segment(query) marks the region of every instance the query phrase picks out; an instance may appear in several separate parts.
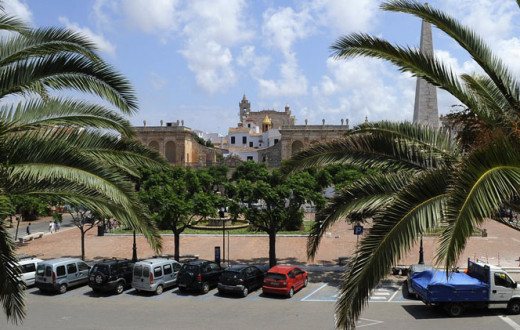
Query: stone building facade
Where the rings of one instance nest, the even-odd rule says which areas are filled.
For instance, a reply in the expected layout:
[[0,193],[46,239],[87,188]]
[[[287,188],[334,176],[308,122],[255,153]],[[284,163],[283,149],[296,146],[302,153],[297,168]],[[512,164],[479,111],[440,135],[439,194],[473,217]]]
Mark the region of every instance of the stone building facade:
[[174,123],[166,123],[166,126],[162,126],[162,121],[160,126],[149,126],[135,127],[136,134],[136,138],[140,143],[156,150],[173,166],[198,167],[208,167],[216,164],[216,150],[199,144],[195,140],[193,136],[194,132],[189,128],[178,122]]
[[282,127],[280,131],[281,135],[280,150],[280,162],[276,167],[280,166],[281,161],[289,158],[295,154],[316,144],[329,142],[342,137],[348,132],[349,128],[348,124],[343,125],[343,119],[341,125],[325,125],[325,122],[321,125],[298,125]]

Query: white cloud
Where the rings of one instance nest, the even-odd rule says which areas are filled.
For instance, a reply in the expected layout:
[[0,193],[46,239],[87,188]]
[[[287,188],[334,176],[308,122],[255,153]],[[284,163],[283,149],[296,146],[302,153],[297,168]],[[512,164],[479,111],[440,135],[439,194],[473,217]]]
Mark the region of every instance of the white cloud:
[[17,17],[21,19],[28,24],[33,25],[33,14],[26,3],[22,2],[18,0],[4,0],[3,3],[5,11],[8,15]]
[[188,59],[188,68],[195,73],[196,77],[197,85],[210,94],[225,90],[236,81],[236,76],[231,66],[232,58],[230,50],[215,42],[197,39],[192,39],[190,43],[190,48],[179,51]]
[[76,23],[70,22],[68,18],[64,17],[59,17],[59,21],[63,24],[68,28],[72,30],[77,31],[86,36],[95,43],[98,48],[101,52],[104,52],[113,57],[115,57],[116,48],[113,44],[106,40],[102,34],[97,34],[93,32],[93,31],[86,27],[81,27]]
[[269,44],[275,48],[280,50],[286,57],[292,57],[292,47],[294,42],[299,39],[303,39],[309,36],[312,32],[314,30],[311,17],[307,10],[304,10],[300,12],[296,12],[291,8],[288,7],[276,9],[270,8],[263,14],[263,34]]
[[389,70],[386,64],[379,60],[364,58],[358,58],[344,61],[340,61],[331,58],[327,59],[327,75],[323,76],[320,84],[312,88],[313,96],[316,101],[317,107],[314,111],[305,114],[311,121],[322,120],[314,114],[318,113],[323,117],[329,117],[328,121],[339,122],[341,118],[348,118],[351,125],[358,124],[364,121],[367,116],[369,121],[390,120],[398,121],[405,120],[411,120],[413,112],[413,101],[415,82],[409,75],[405,75],[395,70]]
[[230,47],[250,39],[253,35],[246,22],[244,12],[246,5],[243,0],[204,0],[195,2],[189,2],[187,7],[183,13],[186,21],[181,33],[186,39],[185,46],[180,52],[188,62],[188,67],[196,76],[197,85],[207,92],[211,94],[226,90],[236,82],[236,74],[233,67],[233,57]]
[[317,13],[320,25],[325,26],[341,34],[357,31],[370,31],[376,24],[375,17],[380,12],[379,7],[380,1],[378,0],[350,1],[338,0],[316,0],[310,5]]
[[277,80],[258,79],[261,97],[273,97],[277,98],[298,96],[306,94],[308,86],[307,80],[303,73],[295,62],[291,61],[288,61],[280,65],[280,72],[281,78]]
[[147,0],[126,0],[122,2],[122,10],[126,16],[127,22],[129,26],[137,28],[147,33],[153,33],[157,32],[162,33],[166,31],[171,31],[177,29],[178,19],[177,7],[179,3],[179,0],[155,0],[151,1]]
[[268,56],[260,56],[256,55],[254,46],[249,45],[242,47],[239,55],[236,60],[237,64],[241,67],[250,67],[249,71],[252,77],[258,77],[262,75],[266,71],[272,59]]

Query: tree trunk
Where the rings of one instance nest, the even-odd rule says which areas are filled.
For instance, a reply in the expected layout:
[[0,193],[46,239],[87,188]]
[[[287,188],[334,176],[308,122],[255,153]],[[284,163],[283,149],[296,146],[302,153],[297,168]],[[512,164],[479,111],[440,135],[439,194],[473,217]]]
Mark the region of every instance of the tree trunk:
[[269,262],[270,268],[275,266],[277,264],[276,255],[276,233],[270,232],[269,232]]
[[84,244],[85,236],[85,232],[82,227],[81,229],[80,227],[81,235],[81,260],[85,260],[85,248]]
[[180,257],[179,251],[180,239],[180,233],[176,231],[174,233],[174,259],[177,261],[179,261]]

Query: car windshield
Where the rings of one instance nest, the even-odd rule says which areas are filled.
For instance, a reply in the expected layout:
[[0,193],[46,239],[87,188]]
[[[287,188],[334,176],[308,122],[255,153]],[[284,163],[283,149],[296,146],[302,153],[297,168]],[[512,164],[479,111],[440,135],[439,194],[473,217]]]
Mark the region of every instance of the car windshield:
[[183,265],[181,270],[184,270],[190,272],[198,272],[198,266],[194,265],[185,264]]
[[276,280],[286,280],[286,276],[285,274],[273,273],[268,273],[266,277],[267,279]]
[[37,275],[42,276],[44,275],[45,270],[45,266],[43,265],[38,265],[37,270]]
[[110,269],[108,265],[100,264],[95,264],[92,269],[92,273],[100,272],[101,273],[106,275],[110,275]]
[[134,268],[134,275],[138,277],[140,277],[142,274],[142,267],[143,269],[142,265],[135,265]]
[[222,273],[222,277],[224,278],[231,279],[236,279],[240,277],[240,273],[235,271],[225,271]]

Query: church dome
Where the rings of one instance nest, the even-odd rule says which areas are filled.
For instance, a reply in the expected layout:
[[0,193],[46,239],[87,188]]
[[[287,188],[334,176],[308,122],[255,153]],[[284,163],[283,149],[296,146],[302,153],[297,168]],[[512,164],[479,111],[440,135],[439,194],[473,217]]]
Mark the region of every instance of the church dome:
[[265,115],[264,119],[262,123],[265,124],[270,124],[272,123],[268,115]]

